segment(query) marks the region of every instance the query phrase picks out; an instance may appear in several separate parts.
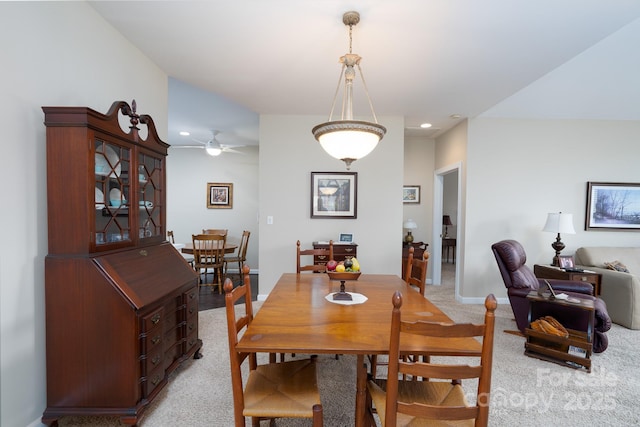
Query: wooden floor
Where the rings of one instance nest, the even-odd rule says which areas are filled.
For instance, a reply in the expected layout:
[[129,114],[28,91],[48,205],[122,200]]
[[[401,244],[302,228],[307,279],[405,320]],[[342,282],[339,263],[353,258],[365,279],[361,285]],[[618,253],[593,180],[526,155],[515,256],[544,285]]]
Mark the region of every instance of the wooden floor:
[[[224,292],[220,294],[217,287],[202,285],[201,284],[199,292],[199,311],[222,307],[225,307]],[[253,301],[257,300],[258,290],[258,274],[250,274],[252,299]],[[240,282],[237,274],[230,274],[229,277],[237,287]],[[208,280],[210,283],[211,277],[209,274]]]

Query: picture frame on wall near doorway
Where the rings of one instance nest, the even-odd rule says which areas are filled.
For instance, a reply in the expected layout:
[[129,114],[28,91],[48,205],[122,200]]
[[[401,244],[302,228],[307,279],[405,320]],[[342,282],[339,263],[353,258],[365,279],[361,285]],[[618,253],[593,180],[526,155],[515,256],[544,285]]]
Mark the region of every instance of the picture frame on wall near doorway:
[[420,204],[420,185],[403,185],[403,192],[402,199],[404,204]]

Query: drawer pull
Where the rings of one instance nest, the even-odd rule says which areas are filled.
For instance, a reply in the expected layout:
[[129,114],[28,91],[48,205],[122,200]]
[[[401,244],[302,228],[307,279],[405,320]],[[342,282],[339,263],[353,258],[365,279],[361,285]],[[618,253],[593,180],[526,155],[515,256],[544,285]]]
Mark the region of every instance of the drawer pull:
[[153,386],[155,386],[161,381],[161,377],[157,375],[158,376],[155,376],[151,382]]
[[353,249],[351,248],[345,248],[345,252],[353,252]]
[[151,343],[155,345],[158,344],[161,340],[161,339],[160,335],[156,335],[156,336],[152,338],[151,342],[153,342]]
[[323,255],[318,255],[317,258],[321,260],[323,260],[327,258],[327,256]]
[[161,319],[161,315],[158,313],[154,315],[151,320],[152,324],[156,324],[159,323],[160,319]]
[[192,346],[197,342],[195,341],[197,340],[193,339],[191,340],[190,340],[188,344],[190,348]]
[[147,251],[143,249],[144,250],[140,250],[139,252],[141,256],[147,256],[148,254],[148,252]]
[[583,277],[585,276],[581,277],[582,282],[583,281],[587,281],[587,277]]
[[157,365],[160,361],[161,360],[161,356],[160,355],[156,355],[152,360],[153,361],[151,361],[153,365]]
[[196,296],[196,294],[197,293],[193,292],[189,294],[189,299],[193,300]]
[[195,326],[194,324],[189,324],[188,328],[190,332],[191,331],[194,330]]
[[189,310],[189,314],[193,314],[195,310],[195,308],[191,307]]

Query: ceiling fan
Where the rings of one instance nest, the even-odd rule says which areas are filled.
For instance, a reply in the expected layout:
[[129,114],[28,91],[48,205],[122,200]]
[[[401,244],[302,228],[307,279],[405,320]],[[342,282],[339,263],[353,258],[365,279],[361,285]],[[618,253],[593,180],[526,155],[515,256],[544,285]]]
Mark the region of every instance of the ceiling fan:
[[235,147],[241,147],[244,145],[232,145],[220,144],[216,137],[220,132],[215,130],[211,132],[213,133],[212,138],[205,142],[194,138],[193,140],[200,145],[173,145],[172,148],[194,148],[205,149],[208,155],[215,156],[219,156],[223,152],[228,152],[232,153],[243,154],[241,152],[233,149]]

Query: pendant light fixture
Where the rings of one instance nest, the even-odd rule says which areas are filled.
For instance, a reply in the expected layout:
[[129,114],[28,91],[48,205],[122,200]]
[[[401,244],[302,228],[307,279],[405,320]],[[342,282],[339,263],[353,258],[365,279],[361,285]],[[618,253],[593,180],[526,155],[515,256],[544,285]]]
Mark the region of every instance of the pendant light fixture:
[[[352,29],[360,20],[359,12],[351,11],[343,14],[343,23],[349,27],[349,52],[340,58],[342,69],[329,117],[329,121],[315,126],[312,130],[313,135],[327,153],[333,157],[344,161],[349,171],[352,162],[369,154],[384,136],[386,132],[386,128],[378,123],[360,65],[361,56],[352,53]],[[358,69],[372,113],[374,122],[353,120],[353,85],[356,75],[355,66]],[[332,121],[333,114],[337,99],[343,75],[344,80],[342,110],[341,119]]]

